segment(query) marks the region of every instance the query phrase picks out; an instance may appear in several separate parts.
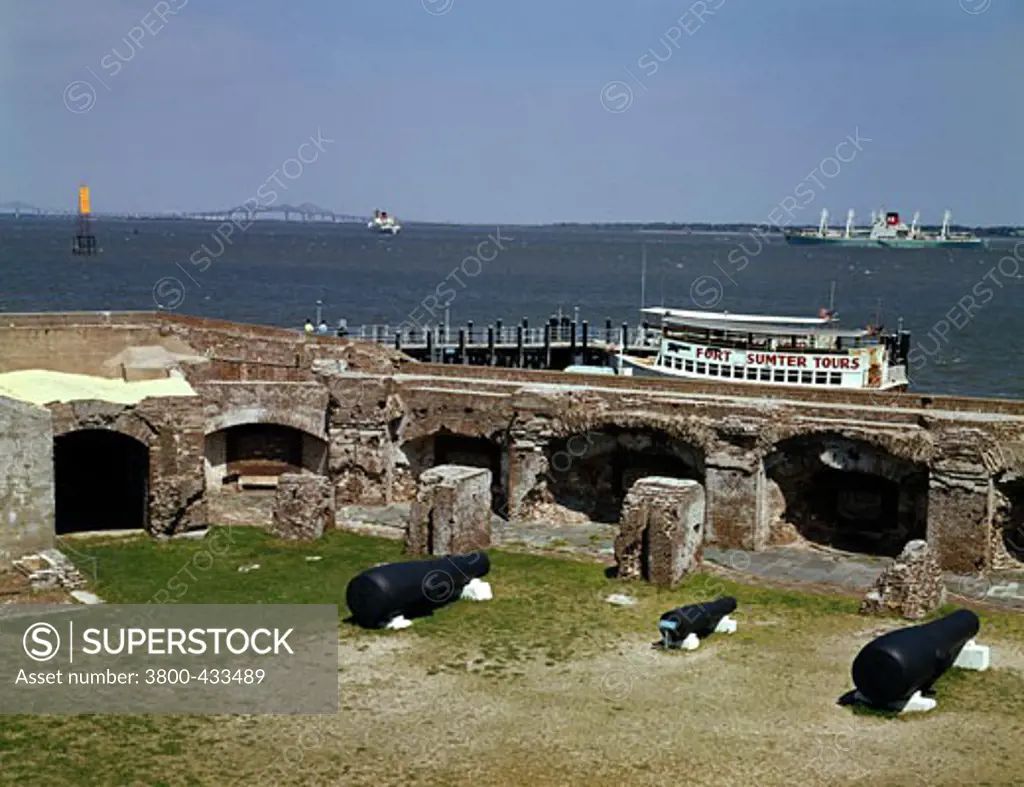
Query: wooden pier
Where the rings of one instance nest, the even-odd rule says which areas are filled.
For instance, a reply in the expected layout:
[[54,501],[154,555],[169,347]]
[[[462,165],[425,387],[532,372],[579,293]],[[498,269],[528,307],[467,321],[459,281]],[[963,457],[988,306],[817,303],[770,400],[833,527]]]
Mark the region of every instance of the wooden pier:
[[350,338],[390,345],[417,360],[438,363],[558,370],[574,365],[609,366],[613,356],[621,352],[623,345],[630,354],[647,355],[656,353],[661,335],[646,323],[632,328],[626,322],[614,327],[610,318],[596,332],[586,319],[581,322],[552,316],[544,325],[531,327],[527,318],[513,326],[504,325],[502,320],[483,326],[468,322],[462,327],[453,328],[446,325],[426,326],[421,329],[387,325],[363,325],[341,334]]

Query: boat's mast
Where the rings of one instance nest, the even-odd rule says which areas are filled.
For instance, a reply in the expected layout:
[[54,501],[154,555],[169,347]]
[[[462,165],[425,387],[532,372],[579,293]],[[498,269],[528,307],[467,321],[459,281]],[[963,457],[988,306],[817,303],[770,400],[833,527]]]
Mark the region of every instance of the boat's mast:
[[854,221],[854,210],[850,209],[848,212],[846,228],[845,233],[845,237],[848,239],[851,235],[852,230]]
[[943,224],[941,231],[940,236],[943,240],[947,239],[951,220],[951,212],[948,208],[944,214]]
[[920,214],[918,210],[913,217],[911,229],[911,237],[917,237],[918,231],[918,226]]
[[821,214],[819,229],[819,234],[824,237],[827,233],[828,212],[827,208],[823,208]]
[[645,290],[646,278],[647,256],[646,240],[642,240],[641,273],[641,310],[645,309]]

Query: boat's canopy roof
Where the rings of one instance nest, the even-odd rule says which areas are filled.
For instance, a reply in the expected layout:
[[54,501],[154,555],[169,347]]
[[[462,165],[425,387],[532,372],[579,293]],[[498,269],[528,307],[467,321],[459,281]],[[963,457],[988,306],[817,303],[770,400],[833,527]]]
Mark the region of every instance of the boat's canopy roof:
[[827,317],[798,317],[733,314],[726,312],[712,312],[700,310],[685,310],[660,307],[651,307],[642,309],[643,313],[650,314],[677,321],[686,321],[688,325],[693,320],[718,323],[728,327],[734,327],[738,323],[746,326],[754,324],[775,325],[803,325],[807,326],[816,325],[823,326],[833,322],[833,318]]
[[830,317],[816,317],[812,318],[779,316],[748,315],[662,308],[642,308],[642,313],[661,317],[666,324],[712,330],[739,332],[764,333],[775,335],[816,335],[836,337],[857,338],[869,335],[867,330],[844,330],[837,327],[837,320]]

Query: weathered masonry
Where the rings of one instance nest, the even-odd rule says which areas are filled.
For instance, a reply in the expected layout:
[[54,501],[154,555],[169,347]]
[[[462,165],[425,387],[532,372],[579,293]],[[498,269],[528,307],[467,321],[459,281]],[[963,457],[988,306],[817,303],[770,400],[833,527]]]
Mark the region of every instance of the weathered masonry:
[[[165,535],[217,522],[268,524],[277,479],[287,472],[328,477],[338,505],[411,502],[420,473],[442,464],[477,466],[491,471],[491,508],[501,516],[534,521],[618,521],[624,498],[637,479],[650,476],[689,479],[703,485],[706,498],[704,531],[706,542],[758,550],[774,544],[808,541],[856,552],[895,556],[909,539],[926,538],[947,570],[972,571],[1024,565],[1024,403],[891,393],[882,400],[861,392],[813,391],[566,375],[561,373],[419,364],[381,346],[161,313],[0,315],[0,395],[25,402],[0,401],[13,430],[1,437],[34,454],[28,466],[53,465],[56,475],[0,465],[4,510],[0,525],[0,556],[65,530],[134,527]],[[11,381],[19,370],[45,370],[62,381],[59,392],[25,394]],[[134,393],[93,393],[86,381],[99,379]],[[144,397],[142,385],[179,385]]]

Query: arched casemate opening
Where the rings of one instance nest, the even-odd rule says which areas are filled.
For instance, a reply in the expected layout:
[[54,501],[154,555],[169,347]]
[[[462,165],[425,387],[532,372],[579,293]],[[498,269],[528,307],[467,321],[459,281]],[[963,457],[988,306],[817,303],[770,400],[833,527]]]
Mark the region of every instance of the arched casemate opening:
[[149,450],[145,443],[119,432],[103,429],[86,429],[72,431],[56,437],[54,442],[55,526],[58,535],[76,532],[110,530],[145,529],[148,520]]
[[231,426],[208,434],[205,440],[205,461],[208,490],[215,490],[226,485],[249,486],[274,486],[278,477],[285,473],[311,473],[322,474],[327,472],[327,442],[319,438],[290,426],[270,423],[254,423]]
[[1012,474],[1006,474],[995,481],[994,527],[1008,555],[1016,561],[1024,563],[1024,477]]
[[619,523],[624,498],[633,484],[641,478],[656,476],[696,480],[702,484],[705,480],[704,455],[697,447],[656,429],[605,427],[553,441],[546,448],[547,468],[543,478],[545,501],[579,513],[596,522]]
[[803,538],[815,543],[847,551],[895,557],[909,540],[926,538],[929,473],[926,465],[900,458],[873,444],[840,436],[819,434],[795,437],[781,442],[764,460],[767,485],[767,511],[772,520],[773,540],[777,543]]
[[491,471],[492,510],[503,516],[507,515],[507,496],[505,492],[504,448],[497,440],[485,437],[464,435],[442,430],[438,432],[407,441],[401,447],[401,454],[398,458],[399,464],[405,467],[400,469],[411,485],[407,491],[407,496],[413,494],[415,482],[424,471],[440,465],[449,464],[486,468]]

